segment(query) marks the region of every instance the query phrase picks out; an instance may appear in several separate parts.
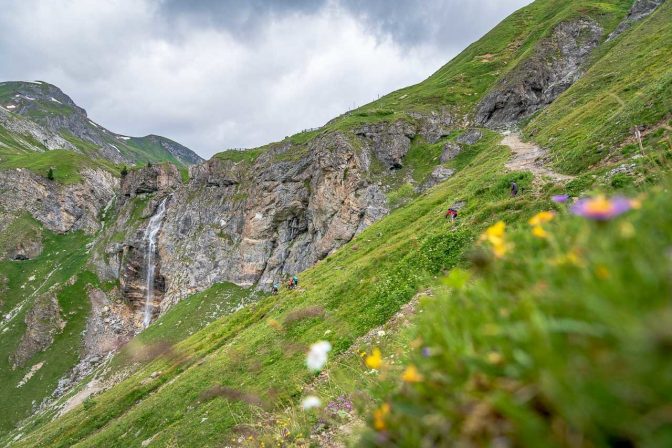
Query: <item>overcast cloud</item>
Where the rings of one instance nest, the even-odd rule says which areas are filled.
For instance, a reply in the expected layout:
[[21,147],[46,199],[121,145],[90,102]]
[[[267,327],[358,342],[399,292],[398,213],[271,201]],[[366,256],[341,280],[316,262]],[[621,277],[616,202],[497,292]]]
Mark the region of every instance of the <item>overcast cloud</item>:
[[317,127],[348,109],[367,103],[382,94],[421,81],[528,0],[133,0],[0,0],[0,80],[42,80],[58,85],[96,121],[113,131],[129,135],[161,134],[188,146],[205,157],[227,148],[258,146],[310,127]]

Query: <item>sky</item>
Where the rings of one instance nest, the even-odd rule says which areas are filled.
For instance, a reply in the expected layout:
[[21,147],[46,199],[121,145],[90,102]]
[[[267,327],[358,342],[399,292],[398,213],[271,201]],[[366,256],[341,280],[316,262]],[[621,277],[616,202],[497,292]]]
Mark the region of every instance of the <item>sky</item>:
[[332,118],[392,91],[422,81],[515,10],[531,0],[58,0],[0,0],[0,81],[21,80],[41,80],[57,85],[88,113],[89,117],[112,131],[131,136],[162,135],[182,143],[206,158],[224,149],[256,147],[309,128],[321,126]]

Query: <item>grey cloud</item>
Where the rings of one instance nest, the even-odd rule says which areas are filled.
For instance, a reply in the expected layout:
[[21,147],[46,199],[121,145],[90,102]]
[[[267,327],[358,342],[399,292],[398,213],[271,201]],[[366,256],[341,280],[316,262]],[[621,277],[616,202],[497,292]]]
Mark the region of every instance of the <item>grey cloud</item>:
[[0,79],[44,80],[57,85],[88,111],[91,118],[114,131],[131,135],[161,134],[183,143],[206,157],[225,148],[259,146],[309,127],[318,126],[355,105],[361,105],[385,93],[422,80],[526,0],[412,1],[299,0],[282,2],[268,0],[188,1],[166,0],[3,0],[0,10]]

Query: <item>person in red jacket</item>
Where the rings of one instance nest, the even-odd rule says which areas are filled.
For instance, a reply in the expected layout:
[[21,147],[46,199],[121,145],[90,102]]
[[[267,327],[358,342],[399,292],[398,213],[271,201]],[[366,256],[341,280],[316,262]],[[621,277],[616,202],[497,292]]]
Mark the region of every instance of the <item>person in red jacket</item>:
[[447,212],[446,213],[445,217],[451,219],[451,221],[455,221],[457,219],[458,215],[458,211],[452,208],[449,208]]

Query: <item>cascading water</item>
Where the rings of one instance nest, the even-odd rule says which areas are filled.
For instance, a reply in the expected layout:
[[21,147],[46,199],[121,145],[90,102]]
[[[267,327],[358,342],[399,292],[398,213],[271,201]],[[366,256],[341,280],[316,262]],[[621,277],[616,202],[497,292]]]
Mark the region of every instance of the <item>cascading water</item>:
[[144,234],[146,271],[146,301],[144,310],[143,325],[146,329],[151,320],[153,308],[154,284],[156,267],[154,261],[156,250],[156,244],[157,236],[162,224],[166,211],[166,203],[168,198],[165,198],[159,205],[156,212],[151,218]]

